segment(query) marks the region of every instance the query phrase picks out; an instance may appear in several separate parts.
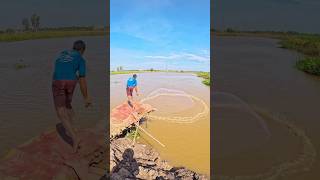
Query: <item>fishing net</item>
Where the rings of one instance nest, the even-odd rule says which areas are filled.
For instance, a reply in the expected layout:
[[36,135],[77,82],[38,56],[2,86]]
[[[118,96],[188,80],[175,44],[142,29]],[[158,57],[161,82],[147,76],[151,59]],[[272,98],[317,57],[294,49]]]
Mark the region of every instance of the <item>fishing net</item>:
[[[270,159],[273,165],[265,169],[260,170],[255,173],[241,174],[237,175],[221,174],[218,173],[214,174],[213,179],[222,180],[232,180],[236,179],[251,180],[269,179],[267,180],[286,179],[290,175],[309,170],[312,167],[316,157],[316,150],[310,139],[301,128],[297,127],[294,123],[285,117],[255,106],[249,105],[237,96],[233,94],[224,92],[215,92],[213,95],[213,105],[212,109],[214,114],[213,123],[212,137],[214,141],[214,152],[213,156],[218,159],[229,158],[239,154],[255,151],[261,147],[265,147],[270,143],[276,140],[278,135],[284,136],[285,132],[289,137],[296,140],[301,143],[298,153],[289,158],[278,159],[274,160]],[[270,150],[274,151],[277,153],[278,147],[270,147]],[[277,133],[276,129],[281,130],[281,134]],[[285,145],[290,148],[291,143]],[[279,154],[274,155],[279,157]],[[248,162],[247,158],[245,161]]]
[[[157,98],[166,96],[169,97],[183,97],[188,99],[194,104],[198,103],[202,106],[201,111],[193,115],[187,116],[163,116],[150,114],[148,115],[148,119],[156,120],[160,120],[172,123],[193,123],[208,115],[210,111],[208,105],[201,99],[197,97],[187,93],[183,91],[171,89],[163,88],[161,88],[154,91],[153,91],[140,101],[142,103],[149,102]],[[159,112],[162,109],[158,109]]]

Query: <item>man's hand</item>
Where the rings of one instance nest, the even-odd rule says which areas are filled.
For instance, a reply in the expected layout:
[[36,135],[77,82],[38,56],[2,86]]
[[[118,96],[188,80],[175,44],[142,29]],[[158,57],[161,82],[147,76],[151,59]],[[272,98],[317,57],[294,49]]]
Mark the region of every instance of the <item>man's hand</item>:
[[84,98],[85,104],[86,109],[88,107],[92,104],[91,101],[91,100],[88,95],[87,86],[86,80],[85,77],[81,77],[79,78],[80,88],[81,92]]
[[139,96],[139,93],[137,92],[136,91],[136,95]]
[[92,105],[92,103],[91,98],[87,97],[86,99],[85,97],[85,107],[87,108]]

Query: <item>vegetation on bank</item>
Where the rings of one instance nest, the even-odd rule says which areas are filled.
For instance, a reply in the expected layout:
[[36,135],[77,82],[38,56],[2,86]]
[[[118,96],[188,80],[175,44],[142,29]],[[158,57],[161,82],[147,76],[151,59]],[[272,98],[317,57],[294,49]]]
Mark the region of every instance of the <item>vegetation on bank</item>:
[[196,72],[197,76],[203,78],[203,79],[202,83],[208,86],[210,86],[210,73],[208,72],[197,72],[197,74]]
[[296,62],[296,67],[300,70],[313,75],[320,75],[320,62],[319,64],[320,58],[320,34],[311,34],[294,32],[290,31],[286,32],[266,31],[237,31],[229,28],[224,31],[220,31],[212,30],[218,36],[244,36],[263,37],[279,39],[279,43],[282,48],[293,50],[298,52],[304,55],[304,57]]
[[61,28],[63,29],[51,29],[43,30],[35,32],[30,31],[26,32],[22,32],[4,33],[0,33],[0,42],[5,42],[22,41],[26,40],[45,39],[56,38],[69,37],[88,36],[101,36],[106,35],[106,31],[100,29],[98,30],[83,30],[79,28],[80,29],[74,30],[68,30]]
[[139,73],[154,72],[163,72],[165,71],[157,70],[122,70],[120,71],[110,71],[111,76],[112,75],[123,74],[130,74]]
[[208,86],[210,86],[210,72],[204,72],[194,71],[190,71],[172,70],[157,70],[151,69],[149,70],[128,70],[114,71],[110,71],[111,76],[112,75],[125,74],[144,73],[151,72],[167,72],[184,73],[190,73],[195,74],[199,77],[204,79],[203,80],[202,83]]
[[91,26],[83,26],[79,27],[75,26],[67,27],[59,27],[53,28],[45,27],[41,27],[42,22],[41,21],[41,17],[35,13],[30,16],[31,17],[26,17],[22,19],[20,28],[8,28],[0,31],[0,42],[10,42],[17,41],[32,40],[39,39],[60,38],[65,37],[88,36],[100,36],[107,35],[107,27],[99,27],[99,28]]
[[130,129],[127,133],[125,137],[126,137],[132,140],[137,139],[138,139],[142,136],[141,135],[135,126],[134,128]]
[[296,62],[296,66],[298,69],[310,74],[316,75],[320,76],[320,57],[305,57],[305,58]]

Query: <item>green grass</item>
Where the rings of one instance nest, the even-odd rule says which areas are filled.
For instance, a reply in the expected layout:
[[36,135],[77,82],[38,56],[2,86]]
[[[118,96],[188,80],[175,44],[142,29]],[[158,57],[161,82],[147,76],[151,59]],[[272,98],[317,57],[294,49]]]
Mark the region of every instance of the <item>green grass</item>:
[[298,69],[310,74],[316,75],[320,76],[320,57],[306,57],[296,62],[296,66]]
[[168,71],[164,70],[124,70],[120,71],[110,71],[111,76],[112,75],[125,74],[143,73],[158,72],[168,72],[183,73],[194,73],[194,71],[189,71],[173,70],[166,70]]
[[138,130],[137,133],[136,132],[136,128],[135,127],[131,129],[130,129],[129,133],[128,131],[125,137],[133,140],[135,135],[135,132],[136,134],[136,139],[139,139],[141,136]]
[[203,79],[202,83],[208,86],[210,86],[210,72],[196,72],[197,76],[203,78]]
[[64,37],[68,37],[87,36],[101,36],[106,35],[107,32],[102,30],[43,30],[45,31],[31,32],[25,32],[5,33],[0,33],[0,42],[5,42],[22,41],[26,40],[43,39],[57,38]]
[[132,74],[139,73],[154,72],[161,72],[158,70],[152,70],[154,71],[146,70],[124,70],[122,71],[111,71],[110,73],[111,75],[126,74]]
[[25,64],[17,63],[18,64],[14,64],[16,65],[14,66],[16,70],[25,69],[23,68],[29,67]]
[[294,36],[288,36],[282,39],[280,42],[281,47],[284,48],[294,50],[307,56],[315,56],[319,57],[320,55],[320,36],[316,35],[296,35]]

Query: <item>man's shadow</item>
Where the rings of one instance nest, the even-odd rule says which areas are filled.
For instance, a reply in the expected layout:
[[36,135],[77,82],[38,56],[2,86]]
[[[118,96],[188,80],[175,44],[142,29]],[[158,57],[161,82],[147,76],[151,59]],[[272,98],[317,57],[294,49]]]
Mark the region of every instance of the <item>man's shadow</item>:
[[121,178],[126,179],[126,178],[133,179],[137,179],[136,177],[139,173],[139,165],[135,158],[134,157],[134,153],[133,149],[129,148],[127,148],[122,155],[123,159],[115,166],[113,168],[111,172],[111,179]]

